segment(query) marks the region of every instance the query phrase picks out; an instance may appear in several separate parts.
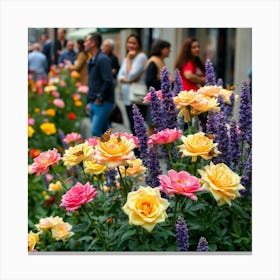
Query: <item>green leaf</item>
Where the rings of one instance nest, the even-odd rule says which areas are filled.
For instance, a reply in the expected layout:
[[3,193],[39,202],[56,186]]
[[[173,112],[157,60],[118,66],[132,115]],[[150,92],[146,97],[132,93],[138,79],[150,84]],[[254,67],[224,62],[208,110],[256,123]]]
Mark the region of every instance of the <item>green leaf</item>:
[[73,228],[73,232],[78,232],[76,233],[83,232],[81,233],[87,232],[90,226],[89,224],[85,223],[80,223],[82,224],[74,225]]

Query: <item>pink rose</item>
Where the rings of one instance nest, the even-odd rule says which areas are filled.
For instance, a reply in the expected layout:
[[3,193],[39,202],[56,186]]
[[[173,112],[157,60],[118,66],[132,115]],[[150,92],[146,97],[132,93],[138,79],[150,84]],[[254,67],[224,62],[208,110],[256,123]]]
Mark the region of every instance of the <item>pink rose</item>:
[[137,146],[135,147],[139,147],[139,141],[138,137],[137,137],[132,134],[124,132],[116,132],[112,134],[116,136],[116,137],[120,136],[124,136],[125,137],[129,140],[130,139],[132,139],[134,143]]
[[87,203],[91,201],[97,194],[97,192],[95,188],[91,185],[88,182],[84,185],[78,182],[68,191],[62,196],[62,201],[60,205],[65,207],[67,211],[73,211],[81,207],[82,205]]
[[32,126],[36,123],[35,122],[34,118],[29,118],[28,121],[28,125]]
[[160,175],[158,176],[160,183],[160,190],[164,192],[169,195],[176,194],[178,194],[186,196],[194,200],[197,200],[197,196],[193,193],[195,192],[202,191],[202,189],[200,185],[200,181],[197,177],[193,176],[187,172],[185,171],[181,171],[177,173],[175,170],[172,169],[168,171],[168,176],[166,175]]
[[31,167],[31,173],[36,173],[36,176],[43,174],[46,174],[49,170],[49,168],[50,166],[58,164],[58,163],[60,159],[60,154],[56,151],[58,150],[54,148],[53,150],[49,150],[45,152],[41,153],[35,158],[34,157],[34,161]]
[[87,145],[90,145],[94,147],[97,145],[98,141],[99,140],[95,137],[90,137],[92,138],[88,138],[85,142],[89,144]]
[[51,93],[53,97],[58,98],[60,95],[58,91],[52,91],[52,93]]
[[59,108],[61,108],[61,109],[65,107],[64,101],[61,99],[57,98],[53,100],[53,104]]
[[152,134],[149,138],[148,144],[166,144],[171,143],[177,140],[182,134],[183,133],[182,130],[177,130],[177,128],[171,129],[167,128],[155,134]]
[[68,144],[72,142],[73,142],[77,141],[81,139],[81,134],[74,132],[68,134],[64,137],[63,141]]
[[78,92],[81,93],[86,93],[84,94],[88,93],[88,86],[84,85],[82,85],[78,87]]
[[[151,101],[151,94],[149,91],[144,98],[144,100],[143,98],[144,103],[150,103]],[[156,91],[156,94],[159,100],[162,101],[162,99],[163,99],[161,90],[157,90],[159,91]]]

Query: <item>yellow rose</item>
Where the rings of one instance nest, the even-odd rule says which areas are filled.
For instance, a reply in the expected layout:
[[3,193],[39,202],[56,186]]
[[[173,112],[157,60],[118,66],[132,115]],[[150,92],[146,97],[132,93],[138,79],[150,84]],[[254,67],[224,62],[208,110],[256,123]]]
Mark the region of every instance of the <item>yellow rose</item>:
[[127,160],[128,168],[125,168],[125,166],[120,166],[120,170],[123,177],[128,176],[135,177],[140,174],[142,174],[144,173],[146,169],[142,164],[142,160],[140,159],[136,159],[134,160]]
[[46,110],[45,109],[45,114],[52,117],[56,115],[56,111],[54,109],[50,108]]
[[71,232],[72,227],[69,223],[63,222],[55,225],[51,230],[52,234],[52,238],[56,239],[57,240],[65,240],[71,237],[71,236],[75,233]]
[[30,231],[28,235],[28,251],[34,251],[35,246],[36,244],[39,240],[39,233],[35,233],[31,231]]
[[222,89],[222,88],[223,87],[219,86],[214,85],[216,86],[210,85],[212,86],[204,86],[199,88],[197,92],[200,94],[201,94],[206,97],[213,97],[217,98],[219,94]]
[[31,138],[35,132],[35,131],[32,126],[29,125],[28,128],[28,137]]
[[64,164],[68,169],[73,167],[73,166],[77,165],[88,158],[93,155],[93,151],[94,151],[92,146],[85,142],[85,143],[80,144],[73,147],[71,147],[65,151],[65,153],[62,158],[62,159],[64,162]]
[[36,108],[35,107],[34,112],[39,113],[40,113],[41,109],[40,111],[40,108]]
[[107,169],[106,165],[103,165],[96,163],[93,157],[89,157],[88,159],[83,161],[83,162],[85,169],[85,173],[88,174],[93,174],[97,175],[102,173],[107,170]]
[[230,97],[233,93],[231,90],[223,89],[222,89],[219,94],[223,99],[223,101],[227,104],[231,104]]
[[239,190],[243,190],[245,189],[240,183],[240,177],[235,173],[226,165],[222,163],[215,165],[211,162],[208,166],[204,167],[204,170],[198,170],[201,176],[202,188],[211,192],[218,204],[220,206],[226,203],[231,207],[231,200],[241,196],[240,195]]
[[71,73],[71,77],[74,78],[79,78],[80,76],[79,72],[75,71],[72,71]]
[[82,101],[78,100],[77,99],[74,103],[75,106],[77,107],[81,107],[83,105]]
[[177,109],[181,109],[182,107],[190,105],[195,102],[196,102],[197,97],[199,96],[198,93],[192,90],[188,91],[181,91],[178,95],[173,98],[173,100],[177,108]]
[[119,136],[111,135],[109,140],[105,142],[99,141],[95,147],[95,149],[96,153],[95,153],[94,157],[97,163],[101,164],[105,164],[108,168],[113,168],[121,165],[125,165],[126,161],[129,160],[135,159],[135,156],[133,151],[132,151],[136,146],[134,143],[133,139],[129,139],[124,136]]
[[129,224],[134,225],[138,225],[144,228],[149,232],[151,232],[157,223],[164,222],[167,217],[166,209],[168,208],[169,202],[165,199],[161,198],[159,188],[155,188],[147,187],[140,186],[138,190],[133,192],[128,193],[127,202],[122,208],[125,213],[129,216]]
[[51,217],[42,218],[39,220],[39,224],[37,224],[35,225],[38,231],[39,230],[47,230],[53,228],[56,224],[64,222],[62,218],[57,216],[55,217],[51,216]]
[[56,128],[54,123],[50,123],[46,122],[48,123],[43,123],[40,125],[40,129],[47,135],[51,135],[56,133]]
[[58,181],[54,183],[50,183],[48,187],[49,191],[55,191],[53,192],[59,191],[63,189],[62,186],[61,182],[59,181]]
[[57,87],[53,85],[49,85],[45,87],[44,91],[48,93],[54,91],[58,90],[57,89]]
[[216,146],[218,145],[217,143],[213,143],[213,139],[208,138],[203,132],[201,132],[191,135],[186,136],[188,137],[182,136],[181,135],[181,140],[184,141],[182,145],[177,146],[180,150],[182,153],[182,157],[192,156],[192,162],[194,162],[197,160],[197,156],[200,156],[206,160],[212,159],[215,155],[216,156],[222,152],[218,151]]
[[192,109],[191,110],[191,114],[194,116],[198,115],[201,113],[206,112],[210,110],[212,110],[216,112],[219,112],[220,110],[219,104],[217,100],[217,98],[211,98],[200,95],[199,99],[197,99],[197,102],[196,102],[191,105]]

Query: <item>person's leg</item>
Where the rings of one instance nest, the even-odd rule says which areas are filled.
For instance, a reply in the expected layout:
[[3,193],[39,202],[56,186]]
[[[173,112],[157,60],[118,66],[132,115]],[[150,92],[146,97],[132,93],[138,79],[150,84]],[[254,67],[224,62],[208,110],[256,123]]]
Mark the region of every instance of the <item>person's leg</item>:
[[114,105],[113,103],[107,102],[106,101],[101,104],[98,104],[90,103],[91,124],[91,135],[100,137],[108,128],[109,118],[110,115]]

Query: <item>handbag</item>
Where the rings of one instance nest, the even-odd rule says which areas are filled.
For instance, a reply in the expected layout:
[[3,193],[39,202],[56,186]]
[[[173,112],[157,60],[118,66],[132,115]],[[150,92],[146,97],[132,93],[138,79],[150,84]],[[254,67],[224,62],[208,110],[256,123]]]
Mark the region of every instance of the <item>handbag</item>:
[[143,99],[147,93],[147,86],[144,84],[135,83],[131,83],[130,86],[129,92],[130,98],[131,103],[134,104],[143,104]]
[[110,122],[114,122],[116,123],[123,124],[123,120],[122,113],[118,105],[115,105],[114,109],[113,110],[110,115],[109,120],[110,118]]

